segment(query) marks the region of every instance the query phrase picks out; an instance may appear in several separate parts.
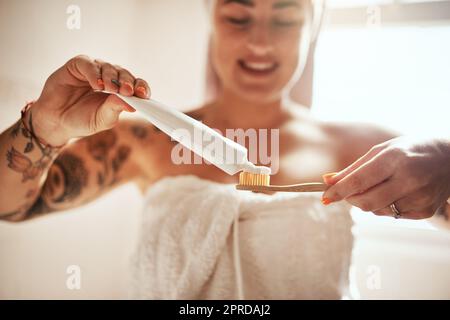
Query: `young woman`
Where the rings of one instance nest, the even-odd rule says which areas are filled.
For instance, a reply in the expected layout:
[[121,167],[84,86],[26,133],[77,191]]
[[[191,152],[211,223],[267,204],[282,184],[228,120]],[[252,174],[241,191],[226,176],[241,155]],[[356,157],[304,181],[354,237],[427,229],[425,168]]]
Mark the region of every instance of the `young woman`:
[[[333,185],[324,195],[324,204],[344,199],[365,210],[384,215],[401,215],[405,218],[428,218],[439,208],[443,208],[450,194],[449,177],[450,144],[448,140],[409,141],[403,138],[391,140],[395,134],[379,128],[358,124],[327,123],[313,118],[305,108],[286,99],[286,94],[300,75],[306,60],[315,22],[315,5],[314,1],[288,0],[217,0],[212,6],[212,20],[211,50],[212,64],[220,85],[214,100],[189,114],[224,133],[226,129],[280,129],[279,170],[272,178],[273,184],[286,184],[321,180],[324,173],[342,170],[339,174],[325,176],[326,181]],[[145,98],[150,97],[150,88],[144,80],[134,77],[131,72],[119,66],[85,56],[76,56],[49,77],[38,100],[24,108],[22,119],[0,135],[0,218],[9,221],[23,221],[49,213],[75,207],[87,203],[123,183],[135,182],[144,190],[163,177],[190,174],[221,183],[235,183],[237,178],[228,176],[213,166],[204,164],[176,165],[171,161],[171,151],[175,143],[147,122],[134,120],[118,121],[121,111],[133,112],[132,108],[115,96],[95,91],[100,90]],[[74,138],[80,138],[72,143],[67,143]]]

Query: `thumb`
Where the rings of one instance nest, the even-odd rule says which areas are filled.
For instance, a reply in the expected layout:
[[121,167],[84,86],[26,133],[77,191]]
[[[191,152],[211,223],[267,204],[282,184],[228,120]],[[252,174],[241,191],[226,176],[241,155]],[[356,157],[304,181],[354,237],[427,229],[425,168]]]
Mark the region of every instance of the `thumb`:
[[115,95],[111,93],[106,99],[103,103],[99,108],[95,116],[95,132],[106,130],[111,128],[115,126],[119,119],[119,116],[122,111],[135,112],[136,110],[130,106],[121,99]]
[[328,173],[323,175],[322,177],[325,184],[329,185],[333,185],[336,181],[333,180],[333,179],[338,173],[339,172],[335,172],[331,173]]

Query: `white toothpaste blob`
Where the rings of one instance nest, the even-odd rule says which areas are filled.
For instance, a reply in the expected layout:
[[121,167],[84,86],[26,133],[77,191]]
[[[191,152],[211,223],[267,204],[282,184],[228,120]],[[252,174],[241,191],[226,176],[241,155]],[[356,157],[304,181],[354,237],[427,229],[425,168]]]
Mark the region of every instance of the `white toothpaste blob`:
[[246,172],[254,174],[259,174],[270,175],[271,173],[271,168],[263,166],[257,166],[250,162],[246,162],[248,163],[245,163],[245,167],[244,167],[243,171]]

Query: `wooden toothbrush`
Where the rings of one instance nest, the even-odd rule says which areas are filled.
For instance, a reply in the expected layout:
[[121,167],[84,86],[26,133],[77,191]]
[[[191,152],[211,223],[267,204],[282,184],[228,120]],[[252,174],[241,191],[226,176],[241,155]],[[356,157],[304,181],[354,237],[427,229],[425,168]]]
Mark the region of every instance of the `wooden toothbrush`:
[[325,191],[329,187],[324,183],[305,183],[290,185],[270,185],[270,175],[264,174],[259,174],[247,172],[240,172],[239,179],[239,184],[235,186],[237,190],[243,190],[261,192],[267,192],[265,191],[274,192],[321,192]]

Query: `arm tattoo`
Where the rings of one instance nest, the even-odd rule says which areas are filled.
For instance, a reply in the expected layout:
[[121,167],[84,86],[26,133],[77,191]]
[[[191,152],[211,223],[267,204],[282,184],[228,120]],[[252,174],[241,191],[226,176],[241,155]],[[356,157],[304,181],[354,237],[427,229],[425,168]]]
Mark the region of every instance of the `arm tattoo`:
[[[30,219],[43,214],[52,212],[62,209],[57,205],[66,202],[75,200],[81,193],[83,188],[87,185],[88,173],[82,159],[71,153],[66,152],[56,159],[50,170],[41,195],[37,199],[31,208],[26,211],[25,219]],[[106,162],[112,168],[108,172],[113,172],[110,178],[111,180],[107,185],[112,185],[117,181],[116,174],[130,154],[131,150],[128,146],[119,146],[110,164]]]
[[[111,186],[117,182],[118,180],[117,174],[127,159],[131,151],[130,147],[124,145],[120,145],[116,148],[114,148],[117,142],[117,134],[113,131],[106,131],[98,134],[89,141],[88,142],[88,150],[94,159],[102,164],[102,170],[97,173],[97,184],[101,187]],[[136,129],[138,131],[132,131],[133,133],[142,136],[147,133]]]
[[[65,152],[59,156],[51,167],[41,193],[33,203],[33,205],[26,210],[21,219],[25,220],[33,218],[37,216],[64,209],[57,205],[74,200],[80,196],[83,187],[87,185],[87,173],[82,159],[71,153]],[[35,194],[35,191],[30,191],[29,194]]]
[[[39,189],[33,189],[26,192],[26,203],[15,211],[7,213],[1,215],[2,219],[23,221],[48,213],[66,209],[70,206],[72,201],[77,201],[81,204],[80,197],[84,189],[88,184],[88,171],[83,158],[68,150],[59,154],[48,170],[48,175],[39,195]],[[113,131],[104,131],[86,140],[88,153],[95,161],[100,163],[102,170],[98,174],[98,184],[101,188],[111,186],[120,180],[119,172],[131,154],[131,147],[121,144],[117,145],[117,134]],[[36,177],[46,169],[44,163],[53,159],[42,151],[42,158],[34,163],[23,154],[12,147],[7,154],[9,167],[24,174],[24,181]],[[17,136],[21,132],[18,125],[11,134]],[[33,172],[31,168],[39,168],[39,173]]]
[[112,147],[116,144],[117,136],[114,131],[105,131],[99,133],[87,141],[87,145],[88,151],[96,161],[102,163],[103,167],[103,172],[98,172],[97,176],[98,185],[103,186],[108,175],[109,175],[108,154]]
[[[46,168],[50,165],[51,161],[56,153],[56,149],[49,146],[43,147],[40,143],[35,141],[35,137],[24,127],[22,122],[20,119],[11,132],[11,136],[15,138],[20,134],[27,139],[27,142],[23,152],[18,151],[16,148],[12,147],[7,151],[6,156],[9,168],[22,174],[22,182],[34,179],[41,176]],[[37,145],[41,154],[39,159],[33,162],[26,154],[34,150]],[[30,114],[29,122],[31,127],[32,114]]]
[[[35,200],[34,197],[38,191],[38,189],[32,189],[27,191],[26,198],[29,199],[27,203],[20,207],[18,210],[4,214],[0,217],[5,220],[15,221],[20,220],[25,220],[40,214],[48,213],[52,211],[45,203],[41,195]],[[30,208],[30,200],[34,202],[33,203]]]
[[23,218],[24,220],[33,218],[39,215],[41,215],[55,211],[49,206],[48,206],[41,194],[36,200],[32,206],[26,212],[24,217]]
[[143,127],[145,126],[138,125],[134,125],[131,127],[131,131],[134,136],[138,139],[140,140],[144,140],[147,138],[148,134],[147,128]]
[[87,184],[88,173],[85,167],[83,160],[76,155],[66,152],[56,159],[53,166],[50,168],[48,176],[44,186],[45,197],[55,203],[60,203],[73,200],[81,194],[82,190]]
[[112,185],[118,181],[117,176],[117,174],[120,169],[124,163],[127,159],[131,151],[130,147],[126,146],[119,146],[117,151],[112,161],[113,177],[111,183],[110,181],[110,185]]
[[[131,128],[131,133],[139,140],[145,140],[148,138],[149,138],[148,128],[143,125],[133,125]],[[158,133],[162,132],[160,129],[155,126],[151,126],[152,130],[156,133]]]
[[19,209],[19,210],[14,211],[6,213],[1,215],[1,218],[4,220],[11,220],[9,219],[14,220],[21,212],[22,214],[22,210]]

